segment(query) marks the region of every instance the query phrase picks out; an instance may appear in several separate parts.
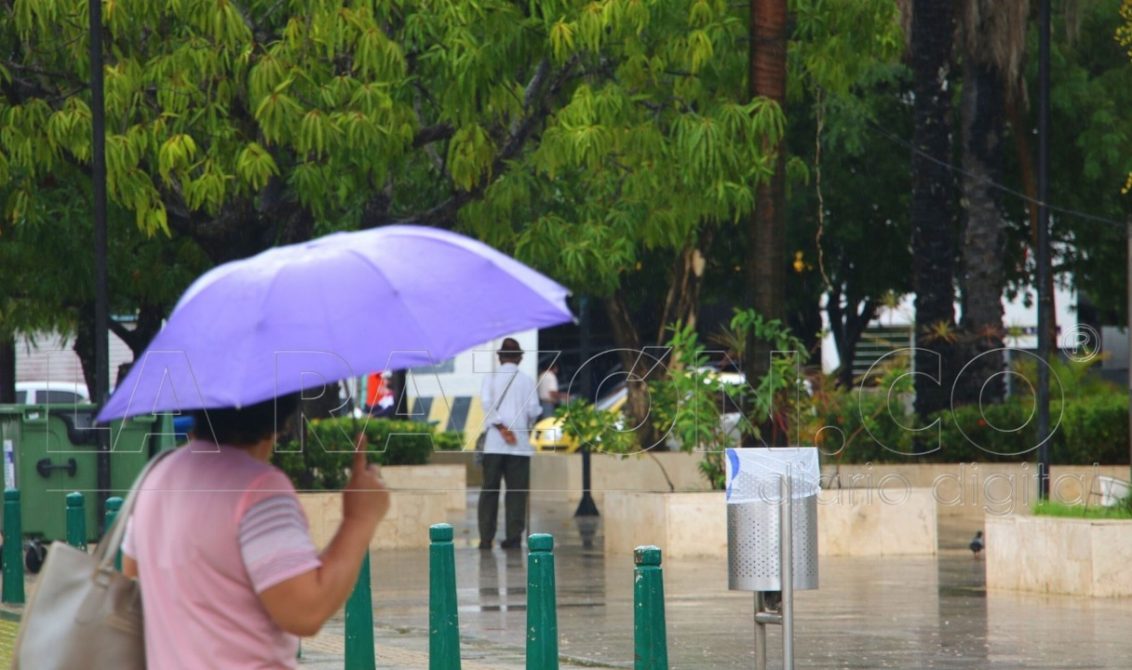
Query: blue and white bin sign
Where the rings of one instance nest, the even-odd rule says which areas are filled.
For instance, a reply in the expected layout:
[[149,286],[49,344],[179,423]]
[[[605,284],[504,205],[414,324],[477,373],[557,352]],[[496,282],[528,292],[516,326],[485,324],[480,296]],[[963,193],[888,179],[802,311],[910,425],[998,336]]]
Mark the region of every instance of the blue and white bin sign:
[[816,447],[726,449],[726,499],[727,505],[729,589],[748,591],[781,591],[780,564],[780,514],[783,503],[782,478],[789,478],[791,495],[793,572],[794,589],[814,589],[818,587],[817,504],[820,481],[818,453]]

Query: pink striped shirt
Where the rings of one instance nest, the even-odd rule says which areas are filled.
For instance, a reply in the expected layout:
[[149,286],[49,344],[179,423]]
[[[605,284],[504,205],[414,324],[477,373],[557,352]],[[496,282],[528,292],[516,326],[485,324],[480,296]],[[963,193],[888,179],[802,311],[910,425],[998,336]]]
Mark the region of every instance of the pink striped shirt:
[[283,472],[237,448],[194,441],[155,467],[142,486],[122,550],[137,561],[144,608],[147,667],[167,669],[211,667],[242,670],[295,667],[297,638],[283,631],[272,621],[257,595],[264,590],[321,565],[292,485]]

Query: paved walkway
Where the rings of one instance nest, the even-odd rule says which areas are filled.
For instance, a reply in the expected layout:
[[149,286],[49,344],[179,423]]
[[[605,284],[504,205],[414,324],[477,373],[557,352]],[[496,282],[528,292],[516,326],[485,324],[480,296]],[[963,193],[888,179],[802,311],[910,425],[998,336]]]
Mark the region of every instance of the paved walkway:
[[[1129,668],[1132,648],[1132,599],[1093,599],[985,591],[983,563],[964,548],[974,529],[962,520],[941,523],[941,554],[937,557],[821,560],[819,589],[797,593],[795,648],[798,668],[871,670],[878,668],[1122,670]],[[555,534],[560,644],[564,668],[593,667],[631,668],[633,658],[632,558],[605,559],[600,528],[579,527],[571,515],[573,507],[541,496],[534,501],[533,530]],[[468,513],[452,520],[457,532],[457,579],[463,667],[468,670],[524,668],[526,553],[476,550],[473,491]],[[728,670],[753,667],[752,594],[727,591],[725,560],[664,560],[670,666],[673,670],[704,668]],[[372,554],[376,650],[379,668],[427,668],[428,555],[424,550],[380,551]],[[319,636],[304,641],[301,668],[336,670],[343,668],[343,627],[340,615],[330,621]],[[0,668],[9,663],[5,655],[15,635],[15,624],[0,617]],[[779,631],[770,628],[770,668],[781,668]]]

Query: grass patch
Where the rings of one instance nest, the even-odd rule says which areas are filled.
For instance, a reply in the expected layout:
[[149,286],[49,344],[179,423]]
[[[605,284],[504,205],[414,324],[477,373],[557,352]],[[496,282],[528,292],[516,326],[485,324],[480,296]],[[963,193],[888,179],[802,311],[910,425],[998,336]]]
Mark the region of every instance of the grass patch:
[[1034,514],[1044,516],[1101,519],[1132,519],[1132,508],[1125,502],[1112,507],[1073,505],[1046,500],[1038,502],[1034,507]]

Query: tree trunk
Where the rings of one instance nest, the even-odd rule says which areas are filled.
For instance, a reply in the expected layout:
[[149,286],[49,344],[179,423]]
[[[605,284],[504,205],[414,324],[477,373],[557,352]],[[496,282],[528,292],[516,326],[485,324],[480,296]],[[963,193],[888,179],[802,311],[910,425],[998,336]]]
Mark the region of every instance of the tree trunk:
[[952,1],[915,0],[913,6],[911,48],[911,63],[914,76],[914,143],[918,151],[913,154],[911,166],[913,189],[911,208],[913,271],[913,287],[915,291],[916,370],[921,373],[915,376],[915,411],[922,417],[948,407],[952,380],[954,376],[954,252],[953,180],[946,166],[951,159],[950,98],[951,55],[955,16]]
[[[766,318],[785,320],[785,290],[787,258],[785,234],[785,143],[781,141],[776,145],[763,147],[776,155],[774,174],[769,181],[758,186],[754,214],[748,219],[747,240],[749,256],[746,269],[746,286],[750,304]],[[785,106],[786,83],[787,23],[788,13],[786,0],[750,0],[749,94],[752,98],[762,96]],[[749,384],[756,385],[769,369],[771,352],[768,343],[748,338],[744,368]],[[768,436],[776,431],[764,431]]]
[[1005,229],[996,191],[990,184],[1000,182],[1002,138],[1004,123],[1003,89],[1000,76],[991,66],[978,63],[968,56],[965,63],[962,105],[963,145],[963,199],[966,209],[966,226],[964,231],[962,288],[963,310],[960,328],[962,335],[962,364],[966,366],[956,384],[955,400],[960,403],[1001,402],[1006,390],[1001,373],[1004,368],[1004,334],[1002,297],[1005,286],[1004,271],[1001,260],[1005,252]]
[[695,328],[698,319],[701,288],[706,262],[701,248],[709,248],[712,235],[710,227],[704,234],[699,245],[687,244],[678,256],[674,265],[671,281],[660,320],[657,344],[668,341],[667,327],[676,321]]
[[839,286],[830,291],[826,310],[840,361],[840,365],[837,371],[837,383],[843,389],[850,389],[854,383],[853,366],[856,348],[865,329],[876,315],[877,303],[869,297],[862,301],[851,295],[844,306],[840,305],[842,292]]
[[73,350],[79,358],[83,375],[87,387],[93,393],[96,388],[96,359],[94,329],[94,313],[93,304],[80,304],[76,310],[76,330]]
[[648,375],[653,370],[659,368],[651,358],[644,355],[642,342],[620,290],[603,300],[612,329],[615,343],[618,348],[623,369],[627,374],[626,380],[628,390],[626,404],[628,414],[640,447],[647,450],[657,446],[655,431],[650,421],[650,395],[647,387]]
[[15,338],[11,333],[0,337],[0,404],[10,404],[16,402],[15,391],[16,374],[15,361]]

